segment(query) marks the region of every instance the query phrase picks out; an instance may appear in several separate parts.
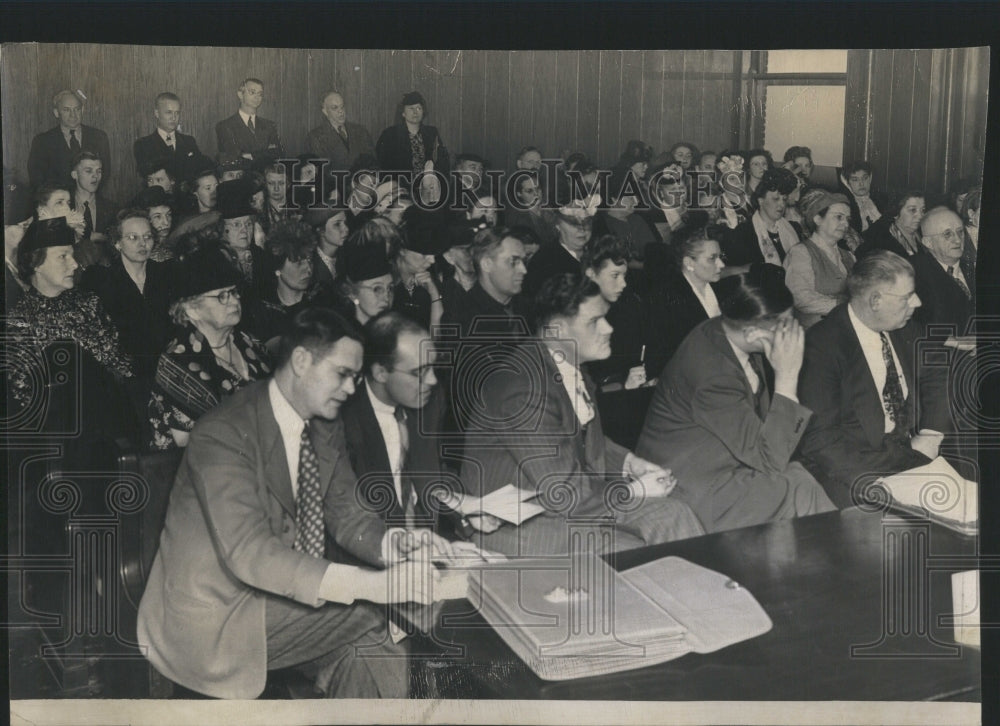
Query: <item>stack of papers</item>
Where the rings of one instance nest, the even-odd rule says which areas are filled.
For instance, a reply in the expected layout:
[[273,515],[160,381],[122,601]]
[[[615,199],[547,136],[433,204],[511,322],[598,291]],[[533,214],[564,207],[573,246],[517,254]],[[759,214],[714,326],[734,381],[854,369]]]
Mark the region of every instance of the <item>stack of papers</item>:
[[519,489],[512,484],[508,484],[480,498],[474,497],[460,497],[455,494],[444,500],[445,504],[467,516],[472,516],[486,513],[505,521],[517,525],[545,511],[539,504],[527,501],[537,496],[537,491]]
[[926,465],[908,470],[882,479],[881,484],[890,494],[894,508],[929,518],[962,533],[975,534],[978,529],[978,484],[965,479],[941,456]]

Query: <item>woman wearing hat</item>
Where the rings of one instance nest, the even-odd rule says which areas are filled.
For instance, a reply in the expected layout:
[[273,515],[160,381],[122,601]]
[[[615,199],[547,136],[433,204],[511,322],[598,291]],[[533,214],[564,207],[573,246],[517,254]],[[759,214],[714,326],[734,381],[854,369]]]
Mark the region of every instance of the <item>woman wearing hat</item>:
[[170,341],[158,362],[149,407],[149,416],[152,429],[151,449],[166,450],[186,446],[190,431],[199,417],[218,404],[222,399],[250,382],[268,376],[271,371],[268,354],[256,339],[238,329],[242,310],[237,286],[241,281],[228,256],[220,247],[207,246],[186,256],[181,263],[178,284],[172,297],[170,312],[174,322],[183,329]]
[[372,318],[389,308],[392,304],[394,294],[392,268],[383,245],[364,244],[356,233],[350,237],[342,249],[338,259],[342,273],[341,277],[344,295],[353,303],[353,311],[349,317],[362,326]]
[[400,243],[389,253],[398,281],[395,287],[392,309],[413,320],[426,329],[431,330],[440,323],[444,310],[443,299],[439,291],[441,286],[432,269],[438,254],[442,254],[449,246],[448,231],[441,214],[423,211],[417,207],[411,207],[404,214]]
[[812,200],[806,210],[804,221],[811,234],[809,238],[789,249],[785,258],[786,284],[793,295],[796,316],[806,329],[817,322],[835,307],[847,300],[846,280],[855,262],[853,254],[839,245],[849,227],[851,211],[848,199],[844,195],[825,192]]
[[[135,376],[132,359],[122,349],[118,333],[96,294],[74,286],[78,265],[74,258],[75,235],[63,216],[50,219],[34,221],[27,229],[17,249],[17,265],[21,279],[29,285],[7,319],[8,347],[8,385],[14,401],[24,409],[24,415],[43,416],[49,421],[78,407],[82,425],[87,429],[73,444],[83,446],[94,437],[130,436],[135,430],[124,387]],[[43,362],[51,357],[56,364],[79,373],[81,377],[66,381],[46,380],[50,368]],[[65,356],[49,356],[50,346],[68,341],[78,358],[79,366],[66,365]]]
[[427,113],[427,103],[419,92],[413,91],[404,95],[397,109],[397,122],[383,131],[376,144],[376,153],[380,167],[384,170],[409,172],[414,177],[430,168],[447,176],[449,172],[449,157],[436,128],[423,123]]

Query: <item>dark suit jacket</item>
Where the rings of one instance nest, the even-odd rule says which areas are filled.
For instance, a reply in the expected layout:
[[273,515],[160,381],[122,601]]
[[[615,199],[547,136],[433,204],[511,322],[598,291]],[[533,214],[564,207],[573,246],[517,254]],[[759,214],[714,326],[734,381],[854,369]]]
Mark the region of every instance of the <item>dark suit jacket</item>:
[[374,147],[371,136],[366,128],[358,124],[346,122],[347,142],[337,133],[329,122],[325,118],[323,123],[309,132],[307,138],[307,146],[309,153],[318,158],[323,158],[329,161],[325,171],[349,170],[356,160],[364,154],[375,155]]
[[[96,217],[93,221],[93,233],[107,234],[110,227],[115,224],[117,215],[121,208],[108,199],[98,194],[96,202]],[[76,209],[75,197],[70,199],[72,207]]]
[[[58,125],[34,137],[29,154],[28,163],[29,180],[32,187],[37,187],[45,183],[62,185],[72,188],[71,165],[74,155],[62,134],[61,128]],[[81,151],[90,151],[98,155],[102,162],[103,176],[105,183],[111,174],[111,158],[108,137],[104,131],[82,124],[80,135]]]
[[[707,320],[708,316],[692,288],[682,274],[674,268],[663,281],[659,281],[647,291],[643,301],[643,318],[647,321],[649,328],[645,365],[649,379],[659,376],[687,335],[699,324]],[[712,284],[718,298],[720,294],[718,287]]]
[[524,294],[533,299],[545,281],[555,276],[566,273],[582,275],[581,261],[572,255],[558,240],[555,244],[542,245],[529,262],[523,286]]
[[959,285],[926,249],[909,259],[915,271],[916,291],[922,303],[915,313],[915,317],[924,324],[941,324],[954,326],[956,335],[964,334],[969,320],[975,313],[976,286],[975,269],[965,258],[958,263],[972,295],[971,299],[967,298]]
[[214,167],[213,162],[202,154],[194,137],[175,131],[175,147],[174,151],[164,142],[157,130],[151,134],[140,138],[134,142],[133,151],[137,167],[141,171],[149,163],[156,160],[168,159],[172,161],[179,180],[192,180],[196,174],[205,169]]
[[[802,440],[804,462],[826,489],[832,500],[841,508],[852,504],[850,490],[856,480],[869,475],[894,473],[927,463],[927,458],[896,437],[884,434],[884,416],[881,391],[877,389],[844,303],[807,331],[804,361],[800,376],[799,395],[802,403],[814,411],[815,415]],[[915,429],[926,428],[945,433],[951,429],[947,396],[947,368],[918,366],[917,341],[921,335],[918,325],[911,321],[902,329],[890,332],[890,339],[904,373],[909,393],[907,406],[920,416]]]
[[896,239],[890,231],[890,227],[894,220],[884,215],[867,229],[862,236],[864,243],[857,248],[855,256],[859,260],[872,253],[879,250],[885,250],[890,251],[906,259],[910,259],[911,255],[907,251]]
[[238,156],[247,153],[252,154],[254,167],[260,170],[285,155],[279,139],[278,131],[275,123],[258,115],[255,119],[255,132],[251,132],[238,112],[233,115],[217,123],[216,130],[218,150],[220,154],[234,154]]
[[[265,687],[267,656],[265,621],[266,596],[280,596],[314,608],[325,603],[316,597],[329,563],[293,549],[296,532],[296,509],[282,437],[269,400],[267,379],[247,386],[200,419],[193,432],[173,486],[160,543],[139,608],[137,641],[148,650],[147,657],[163,675],[184,686],[218,698],[256,698]],[[346,455],[343,422],[313,419],[310,429],[318,460],[326,528],[342,546],[364,561],[378,564],[385,527],[380,518],[362,511],[354,499],[355,478]],[[330,603],[324,607],[351,608]]]
[[[405,124],[396,124],[385,129],[380,136],[376,145],[376,154],[381,170],[412,172],[412,154],[408,131]],[[422,125],[419,132],[424,142],[426,159],[434,161],[435,170],[447,176],[450,170],[450,158],[435,126]]]
[[713,318],[697,326],[687,337],[660,376],[636,449],[637,455],[670,469],[678,481],[676,496],[690,505],[708,531],[758,524],[773,518],[776,513],[788,507],[795,484],[819,489],[802,468],[789,462],[812,413],[808,408],[781,395],[769,396],[769,369],[761,382],[759,412],[755,396],[745,373],[723,331],[721,318]]

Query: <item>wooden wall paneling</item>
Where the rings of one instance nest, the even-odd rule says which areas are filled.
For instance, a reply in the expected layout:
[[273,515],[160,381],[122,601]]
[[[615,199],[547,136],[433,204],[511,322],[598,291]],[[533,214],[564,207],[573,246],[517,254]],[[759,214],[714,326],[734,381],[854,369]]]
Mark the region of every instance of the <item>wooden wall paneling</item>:
[[555,101],[557,124],[552,142],[546,142],[541,148],[544,158],[557,158],[564,149],[576,148],[579,131],[579,115],[578,86],[580,55],[579,51],[558,51],[556,63],[556,78]]
[[620,140],[621,132],[623,68],[621,51],[603,50],[600,54],[598,102],[597,106],[598,126],[596,156],[591,157],[593,162],[601,168],[610,167],[617,159],[624,145]]
[[[412,63],[410,52],[402,50],[391,50],[387,62],[387,76],[388,82],[383,91],[385,102],[386,116],[376,124],[378,130],[372,129],[376,141],[382,130],[389,126],[394,125],[401,121],[396,113],[398,105],[403,95],[415,89],[414,85]],[[437,109],[432,109],[430,123],[434,124],[433,116]]]
[[509,121],[506,150],[503,157],[489,159],[494,166],[505,167],[513,165],[513,157],[522,146],[532,143],[535,136],[533,121],[536,96],[541,96],[550,92],[550,88],[541,86],[536,82],[535,73],[536,53],[528,50],[510,52],[508,95]]
[[[485,107],[486,52],[481,50],[464,50],[458,69],[460,85],[460,105],[462,109],[461,137],[449,142],[461,148],[480,149],[485,147],[486,134]],[[493,163],[499,163],[499,158]]]
[[658,153],[662,147],[661,132],[661,125],[664,84],[663,79],[665,52],[661,51],[646,50],[642,52],[642,94],[640,112],[640,129],[638,138],[655,148],[653,153]]
[[579,66],[577,88],[577,131],[573,150],[583,152],[593,161],[598,153],[599,129],[600,57],[600,51],[579,51]]
[[[53,125],[55,120],[51,113],[51,94],[38,90],[39,46],[34,44],[8,44],[3,47],[3,55],[0,72],[0,106],[3,110],[3,164],[5,171],[12,171],[17,181],[27,185],[27,163],[31,141],[36,134]],[[10,224],[17,220],[5,220],[5,224]]]
[[847,77],[845,93],[845,121],[842,163],[846,164],[856,159],[864,159],[866,155],[866,123],[869,113],[869,100],[868,75],[871,50],[847,50]]
[[429,108],[430,114],[426,123],[437,127],[442,140],[445,145],[454,155],[458,150],[454,148],[457,131],[452,122],[454,110],[443,108],[439,102],[438,88],[439,70],[439,52],[429,50],[411,50],[411,64],[414,88],[420,92],[426,100]]
[[533,51],[534,58],[531,81],[535,90],[532,101],[532,114],[531,133],[522,141],[513,138],[510,157],[504,160],[503,168],[513,169],[517,166],[515,156],[524,145],[536,145],[545,152],[559,147],[562,139],[572,133],[572,126],[575,119],[575,103],[573,108],[568,108],[558,105],[559,83],[558,65],[563,54],[556,51]]
[[910,141],[908,157],[908,184],[929,190],[939,186],[939,180],[928,175],[929,158],[937,154],[941,135],[928,133],[931,114],[932,97],[936,94],[934,87],[932,73],[932,57],[934,50],[923,49],[913,52],[914,68],[914,78],[910,127]]
[[643,75],[643,51],[622,51],[621,96],[620,131],[619,147],[610,162],[615,163],[629,140],[641,139],[642,123],[641,119],[643,103],[642,99],[645,82]]
[[985,157],[985,147],[988,110],[988,87],[990,55],[990,47],[966,48],[967,62],[965,74],[968,104],[964,137],[968,139],[967,154],[963,160],[963,175],[981,176]]
[[[332,82],[334,86],[340,89],[345,99],[345,105],[351,99],[350,104],[347,108],[348,120],[355,121],[363,103],[363,98],[368,94],[369,84],[369,73],[371,72],[372,80],[384,77],[380,71],[373,68],[369,69],[364,52],[360,50],[348,49],[341,50],[328,50],[323,52],[332,54],[335,58],[334,63],[335,68]],[[320,113],[314,120],[314,125],[318,125],[321,120],[325,120]]]
[[947,96],[948,81],[947,77],[948,59],[948,51],[944,50],[930,50],[927,93],[928,103],[928,115],[924,127],[914,126],[914,137],[920,139],[927,149],[927,157],[924,172],[926,188],[941,191],[945,180],[945,149],[944,140],[946,136]]
[[321,104],[321,96],[328,91],[336,90],[343,95],[348,120],[362,123],[362,99],[341,88],[337,70],[338,52],[330,50],[314,49],[309,51],[307,64],[308,86],[309,95],[307,113],[309,128],[314,128],[325,120],[320,110]]
[[703,151],[708,150],[719,151],[729,144],[734,132],[738,134],[739,128],[733,128],[733,106],[734,84],[738,82],[733,73],[734,51],[706,51],[704,69],[707,77],[704,83],[704,110],[703,131],[699,148]]
[[391,115],[391,109],[387,107],[387,100],[384,89],[390,84],[387,74],[387,62],[389,51],[367,49],[361,52],[364,71],[364,87],[357,97],[353,99],[348,110],[348,117],[366,126],[375,141],[385,122]]
[[887,117],[889,122],[890,132],[887,145],[888,167],[886,178],[891,186],[903,188],[908,187],[911,183],[909,176],[909,159],[912,127],[911,123],[915,82],[914,51],[896,49],[893,53],[892,93],[894,101],[888,109]]
[[497,161],[507,158],[508,142],[506,136],[509,129],[510,106],[508,100],[508,87],[510,74],[509,53],[505,51],[487,51],[485,62],[485,122],[484,129],[486,133],[485,140],[480,153],[489,159]]
[[873,50],[872,77],[869,106],[871,118],[870,156],[869,161],[873,166],[873,173],[876,184],[887,191],[894,186],[889,174],[889,138],[891,133],[890,112],[893,102],[893,57],[895,50]]
[[441,134],[448,133],[443,137],[449,150],[460,149],[465,136],[464,128],[466,111],[462,103],[462,66],[464,51],[447,51],[439,54],[438,62],[437,97],[436,105],[440,110],[441,117],[449,120],[447,131],[441,130]]
[[704,111],[703,107],[704,95],[704,51],[694,50],[686,50],[683,54],[684,61],[683,70],[683,83],[681,87],[680,108],[680,130],[677,140],[692,143],[700,148],[703,144],[700,139],[704,134]]
[[155,95],[148,92],[148,87],[139,83],[139,72],[134,46],[112,45],[103,48],[101,78],[114,80],[102,84],[102,101],[107,111],[108,125],[104,129],[108,135],[112,150],[111,175],[105,174],[102,183],[102,194],[121,204],[128,202],[141,187],[137,173],[132,149],[135,139],[150,133],[155,126],[153,111]]
[[[239,107],[238,88],[246,77],[256,77],[268,84],[268,79],[261,77],[263,69],[255,68],[252,49],[246,48],[196,48],[194,53],[196,85],[191,86],[190,93],[197,93],[202,100],[205,111],[204,121],[207,125],[205,142],[199,142],[203,152],[215,158],[219,152],[215,130],[216,123],[236,113]],[[274,89],[265,86],[261,115],[266,118],[275,119]]]
[[[69,44],[39,44],[36,70],[38,83],[37,92],[39,97],[35,99],[36,119],[36,134],[52,127],[57,123],[52,112],[52,96],[63,89],[76,90],[72,79],[70,49]],[[85,106],[83,120],[86,125],[94,125],[94,119]],[[31,92],[25,88],[26,94]]]
[[661,106],[660,137],[657,148],[657,152],[666,151],[675,143],[683,139],[683,113],[682,105],[684,94],[684,83],[683,79],[686,51],[664,51],[664,70],[663,93]]

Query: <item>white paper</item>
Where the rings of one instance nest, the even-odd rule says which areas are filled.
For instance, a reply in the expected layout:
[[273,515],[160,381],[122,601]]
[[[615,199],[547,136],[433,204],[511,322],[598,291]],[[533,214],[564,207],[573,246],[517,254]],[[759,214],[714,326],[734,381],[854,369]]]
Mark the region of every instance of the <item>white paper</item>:
[[906,507],[914,507],[926,510],[928,515],[965,524],[975,524],[978,520],[978,484],[965,479],[942,457],[938,457],[926,465],[914,468],[885,478],[881,481],[897,504]]

